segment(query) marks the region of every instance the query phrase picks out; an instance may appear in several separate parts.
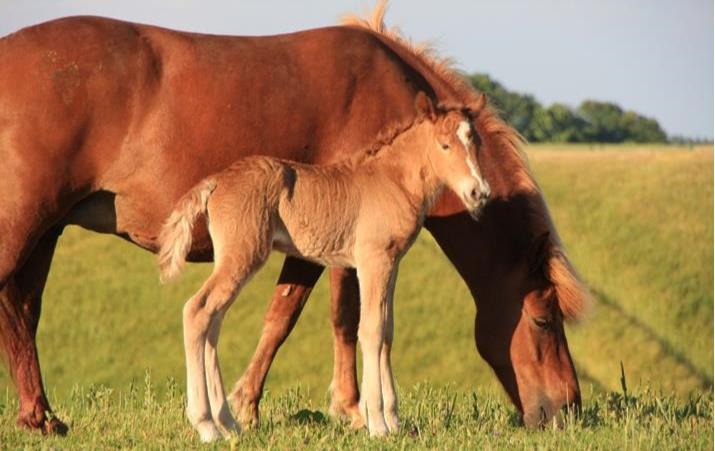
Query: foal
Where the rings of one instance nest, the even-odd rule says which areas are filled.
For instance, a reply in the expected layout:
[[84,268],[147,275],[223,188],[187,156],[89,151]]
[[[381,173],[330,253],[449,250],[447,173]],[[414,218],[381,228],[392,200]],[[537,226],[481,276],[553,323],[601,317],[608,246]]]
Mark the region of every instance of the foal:
[[489,188],[480,175],[468,112],[455,110],[435,111],[429,99],[421,93],[416,100],[418,119],[389,143],[365,154],[358,160],[326,166],[312,166],[264,157],[249,157],[238,161],[226,170],[205,179],[182,198],[161,232],[160,266],[163,281],[177,275],[191,247],[192,228],[199,216],[205,215],[213,245],[215,265],[213,272],[201,288],[185,305],[183,312],[184,335],[187,369],[187,416],[205,442],[239,429],[228,409],[220,373],[216,348],[222,319],[240,290],[267,259],[272,249],[325,265],[356,268],[359,280],[361,303],[359,337],[363,354],[363,387],[361,404],[370,435],[383,435],[398,428],[397,403],[390,359],[390,352],[393,336],[393,295],[398,263],[417,236],[427,212],[444,187],[452,189],[475,217],[489,195]]

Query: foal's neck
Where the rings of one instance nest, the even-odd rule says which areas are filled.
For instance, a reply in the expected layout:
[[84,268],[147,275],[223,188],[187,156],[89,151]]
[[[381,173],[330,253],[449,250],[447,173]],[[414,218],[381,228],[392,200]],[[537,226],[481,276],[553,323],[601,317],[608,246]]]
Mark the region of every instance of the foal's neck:
[[431,130],[434,125],[426,119],[414,124],[408,129],[400,134],[390,143],[379,149],[375,155],[368,158],[359,164],[356,170],[371,170],[387,175],[392,183],[397,184],[410,198],[412,203],[419,204],[420,209],[429,208],[442,191],[443,187],[441,181],[437,178],[428,156],[428,151],[432,137]]

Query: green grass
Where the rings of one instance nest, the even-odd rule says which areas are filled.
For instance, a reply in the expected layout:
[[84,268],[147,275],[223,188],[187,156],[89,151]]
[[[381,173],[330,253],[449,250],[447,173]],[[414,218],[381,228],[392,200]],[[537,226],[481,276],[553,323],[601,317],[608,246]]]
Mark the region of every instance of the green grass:
[[[401,408],[409,431],[387,442],[390,446],[455,447],[599,447],[708,447],[712,440],[713,322],[713,149],[634,146],[534,146],[527,152],[569,254],[596,295],[595,310],[585,324],[568,330],[570,345],[584,389],[586,416],[560,432],[535,433],[514,428],[512,411],[487,365],[478,358],[473,341],[474,306],[466,288],[427,233],[422,234],[402,265],[396,296],[395,374],[403,393]],[[70,227],[62,237],[46,292],[38,340],[44,377],[59,417],[70,420],[75,431],[69,439],[40,442],[38,437],[21,434],[11,427],[15,413],[11,389],[7,373],[0,369],[0,446],[104,446],[183,446],[194,441],[181,412],[184,375],[180,307],[211,270],[209,265],[191,265],[179,282],[162,288],[152,255],[116,238],[91,234]],[[263,429],[239,439],[239,445],[287,447],[303,443],[318,446],[380,447],[333,422],[303,424],[289,416],[305,408],[325,412],[326,390],[331,378],[332,352],[326,277],[322,278],[291,337],[280,351],[268,380]],[[237,301],[225,320],[220,348],[224,378],[229,386],[243,371],[258,339],[265,307],[280,269],[281,258],[275,255]],[[611,405],[620,390],[620,361],[631,386],[653,388],[631,404],[622,399],[624,415]],[[147,369],[158,384],[151,390],[153,402],[146,405],[142,385]],[[455,398],[454,421],[445,426],[443,409]],[[709,413],[689,413],[697,405]],[[412,433],[409,425],[419,425],[420,434]],[[301,386],[300,396],[290,391]]]
[[[97,386],[72,390],[58,409],[58,414],[69,421],[71,432],[67,438],[45,437],[11,428],[0,428],[0,444],[18,448],[73,449],[141,448],[152,449],[294,449],[300,447],[326,449],[554,449],[586,448],[591,449],[707,449],[712,446],[713,394],[696,396],[683,401],[649,391],[636,395],[612,393],[593,396],[580,417],[566,416],[560,429],[552,426],[538,431],[520,428],[516,415],[498,398],[482,391],[462,392],[450,386],[437,387],[429,384],[419,384],[400,391],[402,431],[385,439],[370,439],[364,431],[353,430],[345,423],[331,419],[326,415],[325,402],[315,403],[299,389],[268,393],[263,403],[263,420],[260,428],[211,445],[201,445],[183,415],[185,399],[175,381],[166,382],[158,391],[149,376],[142,381],[122,390]],[[13,419],[14,398],[0,397],[0,420],[7,424]]]

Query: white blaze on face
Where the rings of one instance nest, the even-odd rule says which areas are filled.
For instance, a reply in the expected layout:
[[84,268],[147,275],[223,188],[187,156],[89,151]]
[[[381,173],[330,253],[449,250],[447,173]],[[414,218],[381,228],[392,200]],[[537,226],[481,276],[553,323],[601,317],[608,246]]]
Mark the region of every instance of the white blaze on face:
[[466,153],[466,162],[473,177],[478,181],[480,190],[486,193],[489,189],[486,183],[482,178],[480,173],[474,163],[469,154],[470,143],[469,134],[471,128],[469,123],[466,121],[462,121],[459,126],[456,133],[463,145]]

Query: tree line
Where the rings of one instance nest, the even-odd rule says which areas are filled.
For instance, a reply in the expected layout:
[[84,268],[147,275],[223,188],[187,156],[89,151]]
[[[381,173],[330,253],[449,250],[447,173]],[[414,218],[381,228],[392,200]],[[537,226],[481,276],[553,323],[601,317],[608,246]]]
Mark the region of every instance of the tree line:
[[574,143],[585,142],[618,143],[630,142],[637,143],[664,143],[669,142],[668,136],[655,119],[649,118],[632,111],[624,110],[617,104],[592,100],[585,100],[575,109],[567,105],[555,103],[547,107],[543,106],[531,95],[512,92],[486,74],[477,73],[468,77],[471,84],[478,90],[486,94],[508,123],[512,125],[530,142],[567,142]]

